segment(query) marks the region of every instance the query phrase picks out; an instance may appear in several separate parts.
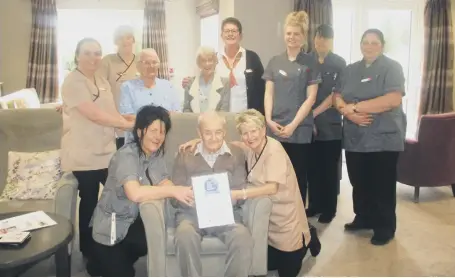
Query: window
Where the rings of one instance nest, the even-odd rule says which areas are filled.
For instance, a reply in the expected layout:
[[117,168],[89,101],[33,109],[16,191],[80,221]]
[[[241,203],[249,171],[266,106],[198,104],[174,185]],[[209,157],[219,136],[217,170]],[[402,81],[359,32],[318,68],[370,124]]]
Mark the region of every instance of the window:
[[334,42],[334,52],[343,57],[349,64],[361,59],[360,42],[361,36],[366,29],[377,28],[383,32],[386,40],[385,55],[397,61],[402,65],[406,81],[406,96],[403,100],[403,109],[407,115],[408,125],[407,130],[409,134],[414,134],[416,130],[421,83],[423,55],[423,0],[333,0],[334,26],[335,37]]
[[216,50],[220,49],[219,48],[219,35],[220,37],[219,31],[220,33],[219,26],[219,16],[220,15],[216,14],[211,16],[203,18],[200,21],[201,46],[205,46],[212,47]]
[[102,47],[103,55],[117,52],[113,39],[114,31],[119,25],[130,25],[135,29],[136,51],[140,51],[142,44],[143,10],[117,10],[95,9],[91,10],[81,9],[58,9],[58,35],[59,83],[61,85],[66,75],[75,68],[74,59],[74,52],[78,41],[85,37],[92,37],[99,41]]

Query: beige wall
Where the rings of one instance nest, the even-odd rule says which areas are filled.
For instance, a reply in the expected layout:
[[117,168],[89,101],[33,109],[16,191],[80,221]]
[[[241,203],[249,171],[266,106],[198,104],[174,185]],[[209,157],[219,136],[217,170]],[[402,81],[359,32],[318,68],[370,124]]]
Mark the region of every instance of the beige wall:
[[237,18],[241,21],[244,29],[243,46],[257,52],[261,59],[264,66],[264,68],[272,57],[285,51],[284,37],[283,30],[284,20],[287,14],[293,10],[293,0],[235,0],[234,13]]
[[4,82],[4,88],[5,92],[9,92],[25,88],[27,74],[30,38],[32,18],[31,13],[31,0],[0,0],[0,82]]

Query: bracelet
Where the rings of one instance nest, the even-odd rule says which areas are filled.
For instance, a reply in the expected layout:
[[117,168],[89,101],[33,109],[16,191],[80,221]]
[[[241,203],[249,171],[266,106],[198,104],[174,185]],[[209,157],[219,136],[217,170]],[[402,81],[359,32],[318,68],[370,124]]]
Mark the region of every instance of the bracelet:
[[246,200],[247,199],[246,190],[244,187],[242,191],[243,191],[243,200]]

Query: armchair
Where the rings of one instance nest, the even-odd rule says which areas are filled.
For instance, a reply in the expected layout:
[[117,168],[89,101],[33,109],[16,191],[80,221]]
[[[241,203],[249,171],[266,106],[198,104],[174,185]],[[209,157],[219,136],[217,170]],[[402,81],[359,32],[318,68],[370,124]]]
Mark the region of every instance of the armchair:
[[[62,124],[61,115],[53,109],[17,109],[13,110],[0,110],[0,196],[4,189],[8,170],[8,151],[27,152],[38,152],[59,149],[60,143]],[[76,214],[77,189],[78,185],[76,180],[72,174],[66,173],[59,181],[60,185],[54,200],[9,200],[0,202],[0,212],[5,213],[10,212],[42,210],[46,212],[50,212],[62,215],[71,221],[74,226]],[[70,253],[72,249],[72,244],[70,244]]]
[[[153,277],[160,277],[169,276],[176,277],[181,276],[179,266],[175,254],[174,240],[175,220],[174,216],[175,212],[169,201],[151,201],[140,204],[140,212],[145,228],[149,253],[147,258],[148,276]],[[253,236],[254,242],[252,264],[250,270],[250,276],[265,276],[267,273],[267,250],[268,226],[272,203],[268,197],[247,200],[243,207],[244,223],[248,228]],[[201,253],[204,276],[211,276],[218,277],[223,276],[225,257],[227,250],[223,243],[217,237],[204,237],[202,244],[202,253]]]
[[419,197],[420,187],[434,187],[451,185],[453,193],[455,197],[455,112],[442,114],[422,116],[419,126],[417,140],[406,140],[405,148],[404,152],[400,154],[397,169],[397,181],[401,183],[415,187],[414,198],[415,203],[419,201]]

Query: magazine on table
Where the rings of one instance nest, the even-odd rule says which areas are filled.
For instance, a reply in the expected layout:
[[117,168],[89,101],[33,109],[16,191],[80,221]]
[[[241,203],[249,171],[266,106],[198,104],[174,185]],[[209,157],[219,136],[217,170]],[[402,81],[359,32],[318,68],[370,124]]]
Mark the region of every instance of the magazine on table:
[[10,233],[26,232],[46,227],[52,226],[57,224],[52,218],[42,211],[35,211],[37,212],[32,212],[2,220],[0,220],[0,236]]

